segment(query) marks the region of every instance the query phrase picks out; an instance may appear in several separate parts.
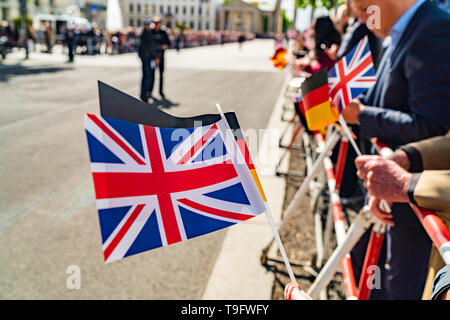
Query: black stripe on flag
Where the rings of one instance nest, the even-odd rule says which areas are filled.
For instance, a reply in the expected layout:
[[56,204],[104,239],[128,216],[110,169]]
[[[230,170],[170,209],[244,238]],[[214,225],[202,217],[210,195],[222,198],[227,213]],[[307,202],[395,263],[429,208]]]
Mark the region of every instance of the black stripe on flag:
[[323,86],[328,84],[328,78],[327,69],[325,68],[321,70],[320,71],[313,74],[304,81],[301,86],[302,95],[305,96],[310,92]]
[[[157,127],[174,128],[190,128],[194,127],[195,123],[200,121],[202,126],[210,125],[222,119],[219,114],[208,114],[185,118],[173,116],[127,94],[100,81],[98,81],[100,108],[100,112],[103,117],[108,117],[140,124],[148,125]],[[243,135],[235,112],[228,112],[224,114],[237,140],[243,139]]]

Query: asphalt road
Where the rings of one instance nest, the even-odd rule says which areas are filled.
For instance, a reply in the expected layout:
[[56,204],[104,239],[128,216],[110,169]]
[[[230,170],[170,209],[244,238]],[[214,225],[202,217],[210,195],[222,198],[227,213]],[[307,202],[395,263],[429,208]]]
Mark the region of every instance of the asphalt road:
[[[97,79],[105,82],[134,96],[138,96],[140,77],[140,62],[134,54],[110,57],[76,57],[75,65],[63,64],[66,57],[56,53],[51,56],[31,54],[32,61],[17,65],[13,56],[0,67],[0,299],[200,299],[221,247],[226,230],[130,257],[110,264],[104,264],[101,247],[101,240],[83,123],[84,112],[98,113]],[[265,128],[286,75],[272,67],[269,57],[273,52],[273,41],[256,40],[245,44],[241,51],[236,44],[190,49],[177,53],[172,51],[167,53],[167,66],[165,75],[166,95],[170,102],[160,107],[175,115],[188,116],[215,112],[215,103],[220,101],[225,110],[235,109],[243,129]],[[69,290],[66,285],[68,277],[67,268],[72,265],[80,266],[81,274],[81,289]]]

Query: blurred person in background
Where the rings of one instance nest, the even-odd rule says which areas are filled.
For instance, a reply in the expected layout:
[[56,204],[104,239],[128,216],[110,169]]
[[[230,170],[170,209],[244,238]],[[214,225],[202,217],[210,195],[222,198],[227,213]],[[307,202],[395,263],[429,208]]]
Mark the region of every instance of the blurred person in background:
[[75,29],[72,25],[68,24],[65,27],[64,33],[65,37],[65,43],[68,49],[68,63],[72,63],[74,60],[74,50],[76,41],[75,36]]
[[14,24],[6,20],[5,20],[0,23],[0,36],[4,36],[8,39],[6,44],[8,47],[12,47],[17,45],[18,36],[18,32],[15,28]]
[[[171,44],[167,32],[161,28],[161,21],[159,17],[155,16],[152,20],[153,24],[153,28],[151,31],[152,40],[155,50],[157,60],[156,67],[158,67],[159,73],[159,91],[160,95],[164,100],[165,96],[163,89],[163,75],[165,67],[165,60],[164,58],[165,50],[167,50]],[[152,96],[152,93],[154,81],[152,81],[149,91],[150,97]]]
[[337,30],[341,36],[342,37],[347,31],[350,22],[352,17],[349,15],[349,11],[346,2],[338,7],[336,14],[333,18]]
[[295,40],[293,48],[293,54],[297,59],[305,56],[308,54],[308,50],[305,44],[304,33],[299,32],[296,37]]
[[238,37],[239,49],[242,50],[242,45],[243,43],[246,39],[245,35],[243,35],[245,34],[241,32]]
[[136,51],[138,40],[137,42],[136,32],[135,28],[131,27],[130,26],[127,30],[127,39],[129,47],[128,50],[130,52]]
[[337,53],[341,39],[340,35],[329,16],[324,16],[316,19],[315,23],[313,24],[314,36],[314,49],[310,51],[309,55],[296,61],[296,66],[301,70],[310,73],[316,73],[324,68],[331,69],[337,58]]
[[47,23],[45,27],[45,39],[46,41],[47,53],[51,53],[53,48],[53,30],[50,24],[51,23]]
[[140,44],[138,52],[139,57],[142,63],[142,77],[141,84],[140,99],[145,102],[148,102],[148,100],[151,95],[151,89],[153,85],[154,79],[154,74],[155,64],[160,61],[157,61],[155,46],[150,26],[150,20],[145,20],[143,24],[144,26],[142,33],[140,37]]

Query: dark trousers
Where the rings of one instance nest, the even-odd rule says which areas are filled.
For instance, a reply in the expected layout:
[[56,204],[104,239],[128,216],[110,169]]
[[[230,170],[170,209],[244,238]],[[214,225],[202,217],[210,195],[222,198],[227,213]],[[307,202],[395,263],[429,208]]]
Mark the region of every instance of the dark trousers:
[[68,52],[69,60],[70,62],[74,61],[74,47],[73,43],[69,43],[68,46]]
[[[159,63],[156,67],[158,68],[159,72],[159,93],[162,94],[163,94],[163,82],[164,64],[164,56],[160,58],[160,62]],[[149,90],[150,94],[153,90],[154,82],[154,76]],[[154,75],[154,71],[153,69],[153,73]]]
[[152,92],[151,91],[151,90],[153,86],[154,78],[154,68],[151,67],[151,63],[152,59],[141,54],[140,58],[142,63],[142,71],[141,90],[140,95],[141,97],[145,97]]
[[[357,170],[354,162],[357,156],[357,155],[353,147],[349,142],[347,151],[346,160],[344,165],[344,169],[340,189],[340,196],[344,198],[347,197],[354,197],[360,195],[360,191],[358,178],[356,174]],[[333,150],[331,158],[334,163],[336,163],[338,158],[339,151],[341,142],[339,142]],[[359,127],[350,125],[350,127],[355,135],[357,136],[356,141],[357,146],[360,144],[359,133]]]
[[[427,274],[428,263],[431,249],[431,242],[429,238],[415,214],[410,208],[408,204],[403,204],[395,203],[392,207],[395,226],[391,228],[387,225],[383,248],[378,265],[381,272],[381,288],[372,292],[371,299],[417,300],[421,299]],[[352,250],[351,254],[356,280],[358,281],[363,263],[367,244],[370,235],[366,233]]]

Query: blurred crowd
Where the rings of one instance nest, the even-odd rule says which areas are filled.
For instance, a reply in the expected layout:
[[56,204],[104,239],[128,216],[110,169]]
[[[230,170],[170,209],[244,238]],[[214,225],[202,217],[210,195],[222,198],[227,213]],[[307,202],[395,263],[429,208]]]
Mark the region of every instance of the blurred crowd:
[[[49,23],[42,22],[38,28],[34,28],[31,24],[27,24],[27,35],[28,47],[33,51],[37,50],[42,52],[51,53],[54,45],[62,45],[67,46],[68,42],[73,43],[75,54],[86,54],[90,55],[103,54],[118,54],[132,52],[136,52],[139,46],[139,41],[142,28],[129,27],[119,31],[111,32],[94,25],[90,27],[65,24],[60,25],[56,28]],[[166,30],[171,41],[171,49],[178,49],[189,48],[201,46],[222,44],[254,39],[256,35],[250,32],[215,31],[209,30],[173,29],[167,28]],[[10,21],[2,21],[0,25],[0,36],[4,36],[7,40],[7,47],[23,47],[18,28]],[[73,39],[68,39],[68,31],[73,35]]]
[[[331,69],[337,60],[346,55],[363,36],[368,36],[372,53],[372,57],[376,68],[379,62],[383,39],[374,35],[365,25],[359,22],[354,11],[349,7],[342,5],[337,9],[333,15],[323,16],[316,18],[312,23],[311,27],[303,32],[297,33],[290,45],[290,50],[294,58],[294,66],[297,71],[303,71],[309,73],[315,73],[325,68]],[[357,37],[351,38],[356,32]]]

